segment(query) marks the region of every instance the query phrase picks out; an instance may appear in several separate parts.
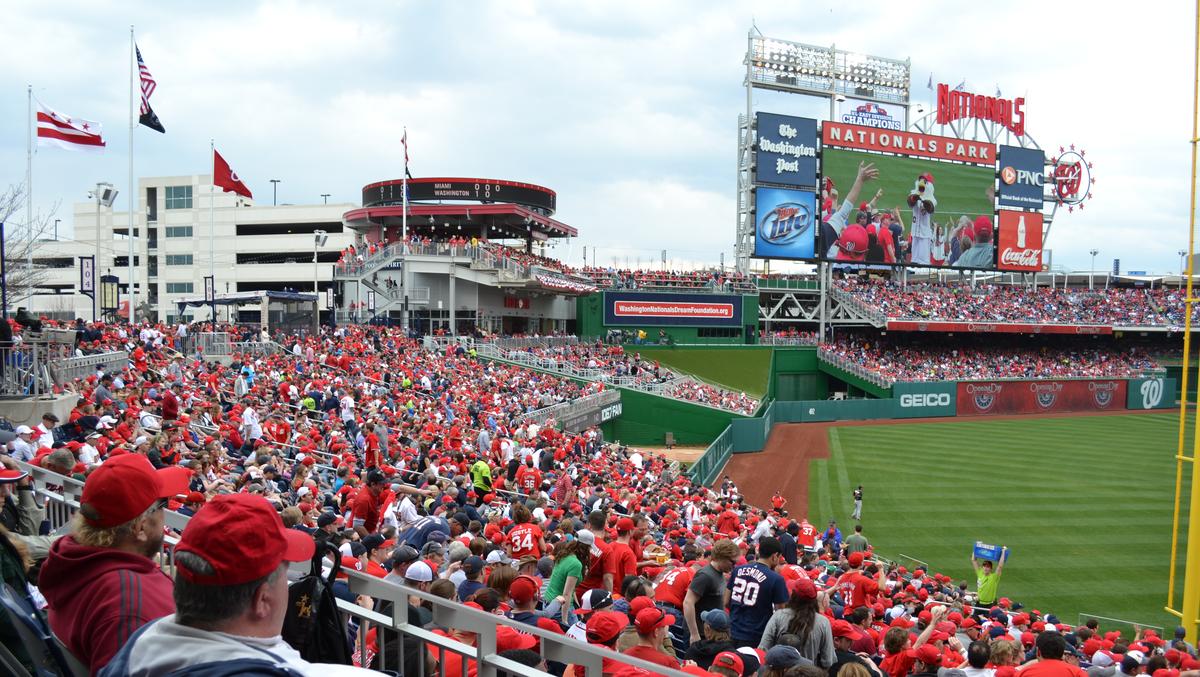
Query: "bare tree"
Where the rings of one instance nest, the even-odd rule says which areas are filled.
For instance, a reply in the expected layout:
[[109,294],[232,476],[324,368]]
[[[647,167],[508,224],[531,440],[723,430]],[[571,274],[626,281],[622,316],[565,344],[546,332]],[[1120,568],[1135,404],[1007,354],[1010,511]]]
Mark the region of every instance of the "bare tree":
[[[28,300],[37,289],[45,284],[49,276],[47,268],[36,263],[38,250],[48,234],[53,231],[53,217],[58,208],[56,203],[47,214],[35,214],[31,223],[14,223],[13,218],[23,211],[27,197],[24,185],[11,185],[6,189],[0,191],[0,223],[4,223],[4,262],[5,266],[4,285],[5,300],[11,314],[20,305],[28,305]],[[30,266],[30,261],[35,261],[34,265]]]

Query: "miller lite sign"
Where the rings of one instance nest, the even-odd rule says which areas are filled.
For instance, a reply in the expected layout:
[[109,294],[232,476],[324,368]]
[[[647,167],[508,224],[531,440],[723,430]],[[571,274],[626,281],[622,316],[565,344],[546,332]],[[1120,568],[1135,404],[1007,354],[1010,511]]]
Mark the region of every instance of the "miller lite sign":
[[1035,272],[1041,270],[1042,256],[1043,213],[1039,212],[1032,212],[1008,210],[1000,210],[998,214],[999,232],[997,243],[997,269],[1002,270]]
[[755,235],[753,256],[761,258],[794,259],[810,259],[814,257],[816,228],[816,197],[813,191],[758,187],[755,191]]

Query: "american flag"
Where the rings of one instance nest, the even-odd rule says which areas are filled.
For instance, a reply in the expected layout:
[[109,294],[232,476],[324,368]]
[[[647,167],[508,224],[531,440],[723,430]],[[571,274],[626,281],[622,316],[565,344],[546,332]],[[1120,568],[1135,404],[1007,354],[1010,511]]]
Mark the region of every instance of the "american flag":
[[156,82],[146,66],[143,59],[139,48],[135,45],[135,50],[139,72],[141,95],[141,101],[139,123],[161,133],[165,133],[165,129],[150,105],[149,100],[156,88]]
[[149,100],[156,88],[156,82],[145,64],[139,48],[135,48],[139,71],[142,95],[140,113],[144,115],[150,111]]

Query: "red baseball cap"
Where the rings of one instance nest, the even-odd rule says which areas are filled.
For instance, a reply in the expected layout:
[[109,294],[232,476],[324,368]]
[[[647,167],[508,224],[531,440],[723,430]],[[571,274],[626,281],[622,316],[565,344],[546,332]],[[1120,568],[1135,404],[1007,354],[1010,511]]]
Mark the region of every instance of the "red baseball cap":
[[838,619],[832,622],[832,633],[835,638],[841,637],[844,638],[856,639],[860,636],[853,628],[853,627],[848,621]]
[[597,611],[588,618],[586,625],[586,636],[588,642],[598,644],[606,644],[614,639],[629,623],[628,616],[622,613],[607,611]]
[[538,594],[540,590],[540,585],[536,579],[528,575],[522,575],[514,579],[509,588],[509,596],[514,602],[521,603],[529,601],[535,598]]
[[639,634],[646,635],[653,633],[655,629],[672,625],[675,623],[675,617],[655,607],[644,609],[637,613],[634,622]]
[[627,531],[632,531],[635,526],[633,520],[627,517],[621,517],[616,523],[616,528],[618,532]]
[[98,528],[110,528],[126,523],[142,514],[158,500],[172,498],[186,491],[191,473],[189,469],[177,466],[156,470],[146,457],[138,454],[131,454],[111,458],[95,470],[85,482],[80,502],[80,511],[89,525]]
[[282,561],[299,562],[311,560],[316,545],[310,535],[302,531],[284,528],[281,518],[264,497],[241,493],[217,496],[189,521],[176,548],[177,552],[188,552],[201,557],[211,565],[215,573],[207,576],[192,572],[180,562],[176,563],[179,575],[189,582],[207,585],[237,585],[263,578],[277,568]]
[[810,578],[804,576],[793,580],[788,583],[789,594],[804,599],[815,599],[818,595],[814,584]]
[[628,601],[630,614],[636,617],[643,610],[655,608],[654,600],[652,598],[644,596],[640,596]]
[[744,672],[744,664],[737,652],[728,651],[724,651],[716,655],[710,666],[728,669],[740,675]]
[[861,552],[853,552],[848,557],[848,562],[852,568],[858,568],[862,566],[864,558],[864,554]]
[[939,650],[931,644],[924,644],[919,647],[908,651],[909,657],[919,660],[927,665],[940,665],[941,659],[941,654]]

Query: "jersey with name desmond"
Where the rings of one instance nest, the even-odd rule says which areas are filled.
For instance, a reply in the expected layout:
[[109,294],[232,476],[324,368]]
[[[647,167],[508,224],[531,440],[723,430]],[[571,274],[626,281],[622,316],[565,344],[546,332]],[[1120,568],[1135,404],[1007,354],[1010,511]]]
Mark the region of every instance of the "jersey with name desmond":
[[726,586],[731,591],[730,604],[731,636],[737,640],[750,640],[757,643],[774,611],[774,605],[785,603],[789,596],[784,578],[759,561],[735,568]]

